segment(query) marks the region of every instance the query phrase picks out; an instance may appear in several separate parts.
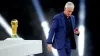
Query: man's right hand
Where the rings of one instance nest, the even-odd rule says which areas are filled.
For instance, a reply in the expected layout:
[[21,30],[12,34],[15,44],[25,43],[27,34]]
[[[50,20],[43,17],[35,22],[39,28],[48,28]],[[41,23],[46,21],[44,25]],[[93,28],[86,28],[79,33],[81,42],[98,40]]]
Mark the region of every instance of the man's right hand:
[[52,44],[48,44],[48,45],[47,47],[50,52],[52,49]]

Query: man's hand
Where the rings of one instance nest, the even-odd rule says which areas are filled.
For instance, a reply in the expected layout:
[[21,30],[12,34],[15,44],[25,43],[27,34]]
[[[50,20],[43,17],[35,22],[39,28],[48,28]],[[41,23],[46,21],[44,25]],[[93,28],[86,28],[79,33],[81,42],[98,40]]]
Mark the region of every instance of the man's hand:
[[48,44],[48,45],[47,47],[50,52],[52,49],[52,44]]
[[79,34],[79,31],[74,31],[74,34]]
[[75,27],[74,34],[78,35],[76,34],[79,34],[78,28],[76,28]]

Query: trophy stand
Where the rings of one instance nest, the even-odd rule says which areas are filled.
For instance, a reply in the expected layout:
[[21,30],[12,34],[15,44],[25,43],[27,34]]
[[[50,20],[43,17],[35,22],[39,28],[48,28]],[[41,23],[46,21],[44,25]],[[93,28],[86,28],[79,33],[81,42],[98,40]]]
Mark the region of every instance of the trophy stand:
[[12,21],[11,19],[11,22],[12,34],[11,38],[4,39],[7,40],[24,40],[22,38],[18,38],[17,35],[18,22],[18,20],[17,19],[13,19]]
[[[42,53],[42,41],[40,40],[25,40],[19,37],[18,37],[16,33],[17,33],[18,23],[19,22],[15,19],[14,18],[11,22],[12,31],[12,35],[11,38],[8,38],[3,41],[0,41],[1,45],[0,43],[0,56],[34,56],[36,54]],[[8,51],[9,49],[9,53]]]

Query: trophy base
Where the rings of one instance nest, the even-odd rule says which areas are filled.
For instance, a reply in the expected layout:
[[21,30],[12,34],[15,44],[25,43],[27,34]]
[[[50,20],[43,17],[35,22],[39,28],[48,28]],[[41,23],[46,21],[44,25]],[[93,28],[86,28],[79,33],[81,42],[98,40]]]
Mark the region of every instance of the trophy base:
[[4,39],[7,40],[25,40],[21,38],[6,38],[8,39]]

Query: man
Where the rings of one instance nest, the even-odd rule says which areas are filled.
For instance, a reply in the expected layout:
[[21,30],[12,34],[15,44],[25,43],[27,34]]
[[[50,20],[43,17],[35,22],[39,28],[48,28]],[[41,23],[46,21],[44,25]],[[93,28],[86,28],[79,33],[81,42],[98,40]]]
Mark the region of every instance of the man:
[[74,39],[74,34],[77,35],[79,35],[79,32],[77,28],[76,30],[75,23],[75,17],[72,15],[71,15],[74,10],[74,4],[71,2],[67,2],[65,5],[64,11],[63,12],[58,14],[54,16],[52,24],[50,29],[49,34],[47,41],[48,45],[48,50],[51,50],[53,46],[56,50],[57,49],[59,56],[71,56],[71,49],[76,49],[75,38]]

